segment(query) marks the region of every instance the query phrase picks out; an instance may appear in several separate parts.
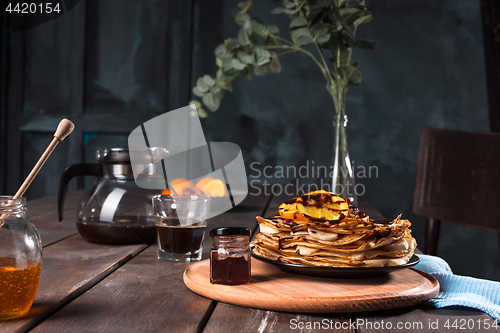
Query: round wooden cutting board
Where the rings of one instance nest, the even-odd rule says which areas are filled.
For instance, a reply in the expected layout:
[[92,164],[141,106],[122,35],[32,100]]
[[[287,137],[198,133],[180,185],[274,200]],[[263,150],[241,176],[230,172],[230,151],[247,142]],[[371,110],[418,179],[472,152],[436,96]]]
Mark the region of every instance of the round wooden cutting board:
[[409,268],[393,272],[383,276],[364,279],[339,279],[319,278],[292,274],[281,271],[273,265],[256,260],[252,260],[252,283],[243,285],[231,286],[210,284],[210,263],[208,259],[191,265],[185,270],[183,278],[186,285],[189,289],[198,294],[214,300],[241,306],[277,311],[318,313],[353,312],[379,310],[404,307],[414,305],[433,298],[439,291],[439,283],[435,278],[423,272]]

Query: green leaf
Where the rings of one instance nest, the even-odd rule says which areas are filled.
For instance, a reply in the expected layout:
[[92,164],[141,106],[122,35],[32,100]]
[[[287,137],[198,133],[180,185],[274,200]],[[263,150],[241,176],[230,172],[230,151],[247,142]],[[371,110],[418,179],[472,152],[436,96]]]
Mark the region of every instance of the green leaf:
[[221,66],[216,72],[216,79],[213,80],[216,82],[216,86],[217,84],[217,80],[226,80],[227,78],[227,76],[223,73],[222,68]]
[[250,21],[254,39],[258,42],[264,40],[268,37],[269,33],[268,28],[260,22],[256,21],[257,20],[253,20],[251,21]]
[[272,35],[278,35],[279,33],[279,28],[275,25],[269,25],[268,28],[269,34]]
[[283,2],[283,6],[288,9],[291,9],[296,7],[296,5],[294,1],[292,0],[284,0]]
[[361,72],[355,67],[351,65],[344,67],[344,72],[347,79],[348,79],[348,83],[355,85],[359,84],[362,80],[363,77]]
[[220,99],[213,96],[213,94],[207,94],[202,97],[203,104],[211,111],[216,111],[220,106]]
[[331,11],[332,10],[327,10],[325,20],[330,23],[333,27],[337,27],[341,24],[339,24],[339,20],[336,15],[335,12]]
[[351,6],[347,7],[341,8],[339,10],[339,13],[343,19],[344,21],[346,16],[347,17],[359,13],[359,12],[364,10],[364,7],[360,6]]
[[205,94],[206,93],[202,91],[196,86],[192,88],[192,90],[193,94],[199,97],[203,97]]
[[271,59],[269,63],[269,67],[272,73],[280,73],[282,70],[281,64],[280,63],[279,58],[276,52],[273,52],[271,56]]
[[290,15],[294,15],[300,10],[298,9],[285,9],[284,13]]
[[352,25],[355,27],[356,27],[363,23],[367,23],[371,21],[372,20],[372,16],[371,12],[368,12],[368,13],[360,17],[354,21]]
[[210,75],[204,75],[203,78],[204,83],[209,87],[213,87],[215,84],[215,83],[213,79]]
[[249,15],[245,13],[246,14],[240,14],[235,17],[235,22],[239,25],[241,26],[247,22],[251,19]]
[[232,87],[231,82],[222,80],[217,78],[215,79],[214,79],[216,86],[224,90],[227,90],[231,92],[233,91]]
[[260,66],[254,67],[254,71],[255,75],[264,75],[268,73],[268,66],[266,65],[262,66]]
[[329,38],[330,39],[331,36],[328,32],[327,34],[322,36],[323,37],[319,37],[316,41],[320,44],[328,42]]
[[201,107],[199,107],[198,109],[197,107],[197,112],[200,118],[204,118],[208,117],[208,112],[207,114],[206,110]]
[[224,93],[223,89],[220,88],[216,86],[217,87],[212,88],[212,90],[211,91],[214,97],[215,98],[222,99],[224,95]]
[[246,21],[242,27],[245,31],[247,34],[248,35],[250,36],[252,33],[251,21],[247,21],[247,23]]
[[231,77],[232,77],[239,74],[240,71],[234,68],[232,64],[232,60],[235,60],[233,59],[231,60],[225,61],[221,69],[223,74],[230,78]]
[[[310,27],[310,31],[313,37],[313,40],[318,40],[316,39],[321,38],[328,34],[328,32],[329,28],[327,24],[321,23],[320,24]],[[327,38],[326,42],[328,40]]]
[[271,12],[271,14],[280,14],[284,12],[285,10],[285,8],[280,6],[281,7],[278,7],[274,8]]
[[259,47],[255,47],[254,49],[255,59],[255,65],[258,66],[262,66],[268,63],[270,60],[271,55],[269,51],[266,50]]
[[249,37],[246,32],[244,27],[241,27],[238,34],[238,40],[241,45],[246,46],[250,45],[252,44]]
[[303,27],[307,26],[307,21],[302,17],[296,17],[290,22],[289,27],[291,29]]
[[192,108],[196,109],[202,107],[202,105],[199,101],[195,100],[190,100],[192,101],[189,101],[188,105]]
[[197,79],[196,87],[202,92],[207,92],[209,90],[209,86],[205,83],[202,77],[201,77]]
[[239,61],[244,64],[253,64],[254,62],[254,58],[253,54],[249,54],[242,51],[238,51],[237,56]]
[[[230,39],[226,39],[225,44],[226,51],[230,53],[241,46],[241,45],[238,40],[229,38]],[[232,56],[231,57],[232,59]]]
[[293,31],[291,35],[292,39],[294,43],[295,44],[299,46],[303,46],[313,42],[313,39],[309,29],[304,27],[305,28],[300,28]]
[[222,67],[223,63],[223,62],[220,58],[216,57],[216,64],[219,68]]
[[231,62],[231,66],[235,69],[239,71],[240,71],[244,69],[246,65],[242,63],[237,59],[232,59]]
[[338,47],[339,42],[340,44],[339,38],[337,34],[332,34],[334,35],[331,35],[330,39],[322,45],[321,46],[330,50],[334,56],[336,55],[336,51]]
[[235,17],[241,14],[244,14],[250,12],[253,8],[253,2],[249,0],[247,1],[238,3],[238,7],[241,8],[235,12],[234,15]]
[[343,39],[347,44],[347,45],[351,47],[354,46],[354,36],[351,30],[346,26],[345,27],[341,32],[341,35]]
[[357,39],[354,44],[355,47],[363,48],[368,49],[374,50],[378,44],[374,41],[363,39]]
[[342,44],[340,44],[340,65],[343,67],[347,66],[349,64],[351,56],[352,50],[353,49],[349,48],[346,47]]
[[218,58],[224,61],[232,58],[232,55],[228,52],[227,52],[225,44],[221,44],[217,46],[214,52],[217,58]]
[[323,23],[323,19],[324,20],[326,15],[325,11],[326,11],[324,8],[320,7],[321,8],[316,8],[313,10],[311,12],[308,17],[309,23],[310,21],[312,26],[313,25],[320,23]]

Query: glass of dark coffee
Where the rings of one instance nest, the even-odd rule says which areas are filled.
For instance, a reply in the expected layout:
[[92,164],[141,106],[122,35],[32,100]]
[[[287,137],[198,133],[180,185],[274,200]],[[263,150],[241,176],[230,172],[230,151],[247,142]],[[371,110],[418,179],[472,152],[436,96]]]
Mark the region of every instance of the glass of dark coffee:
[[206,225],[206,217],[210,208],[210,198],[201,196],[191,195],[158,195],[153,197],[153,205],[155,216],[155,222],[157,230],[158,259],[173,261],[193,261],[200,260],[202,256],[202,247]]

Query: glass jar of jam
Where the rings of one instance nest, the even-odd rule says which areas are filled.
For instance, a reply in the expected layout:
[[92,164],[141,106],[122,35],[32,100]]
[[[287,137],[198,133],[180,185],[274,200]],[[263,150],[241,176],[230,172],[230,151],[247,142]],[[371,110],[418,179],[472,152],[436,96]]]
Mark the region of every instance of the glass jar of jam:
[[210,262],[211,283],[218,284],[233,285],[249,283],[251,279],[250,242],[251,230],[247,228],[235,227],[222,227],[213,229],[209,233],[212,243]]

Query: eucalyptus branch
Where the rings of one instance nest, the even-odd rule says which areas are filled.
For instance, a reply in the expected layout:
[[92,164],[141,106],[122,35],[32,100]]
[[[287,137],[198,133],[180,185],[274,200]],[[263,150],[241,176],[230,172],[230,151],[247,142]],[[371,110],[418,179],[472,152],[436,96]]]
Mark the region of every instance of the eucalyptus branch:
[[[207,116],[207,112],[203,109],[203,105],[215,112],[219,107],[225,91],[232,91],[232,81],[241,74],[251,80],[253,74],[259,75],[266,74],[269,70],[274,73],[281,72],[280,56],[294,52],[300,52],[309,56],[320,69],[326,81],[326,89],[332,97],[337,114],[345,114],[345,102],[348,84],[356,85],[361,82],[362,76],[357,63],[349,63],[353,47],[375,49],[376,42],[355,38],[358,25],[371,21],[371,12],[367,9],[363,0],[320,0],[282,0],[282,6],[275,8],[271,14],[287,14],[291,19],[287,29],[291,36],[291,41],[280,36],[278,27],[271,25],[267,26],[258,18],[251,19],[249,14],[253,8],[253,2],[248,0],[238,4],[238,8],[234,14],[235,20],[240,27],[236,38],[227,39],[215,49],[216,62],[218,69],[215,78],[209,75],[204,75],[197,80],[192,93],[202,99],[202,104],[198,101],[191,101],[201,117]],[[332,57],[333,71],[331,71],[324,53],[323,49],[330,50]],[[320,59],[303,47],[314,44]],[[278,54],[279,49],[285,51]]]
[[[320,47],[318,43],[317,43],[315,39],[313,43],[314,43],[321,59],[324,67],[322,70],[327,81],[327,86],[333,83],[333,79],[330,72],[329,67],[326,62]],[[310,28],[310,23],[306,15],[302,9],[302,7],[298,7],[299,9],[300,17],[302,17],[306,23],[308,28]],[[295,3],[297,3],[297,0],[294,0]]]
[[263,46],[260,48],[265,49],[272,49],[270,50],[281,49],[292,50],[297,52],[301,52],[307,55],[323,70],[323,68],[321,64],[314,55],[306,50],[299,47],[294,46],[280,45],[274,46]]

